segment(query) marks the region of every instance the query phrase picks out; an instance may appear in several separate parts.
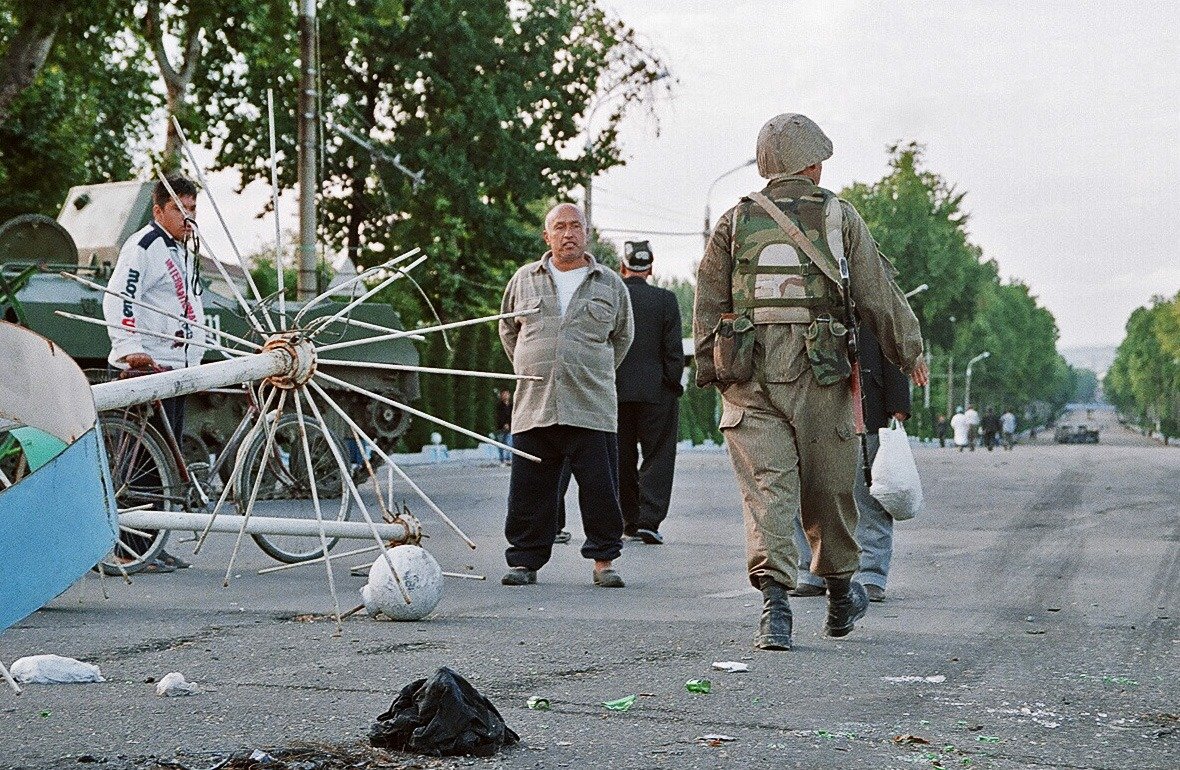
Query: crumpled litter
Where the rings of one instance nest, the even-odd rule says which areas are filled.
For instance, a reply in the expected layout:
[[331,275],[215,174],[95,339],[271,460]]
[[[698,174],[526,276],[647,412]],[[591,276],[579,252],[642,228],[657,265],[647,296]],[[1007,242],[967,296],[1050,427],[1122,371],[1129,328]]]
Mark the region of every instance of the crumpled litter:
[[749,666],[744,663],[733,661],[720,661],[712,663],[712,668],[716,670],[724,671],[728,673],[743,673],[749,671]]
[[638,696],[635,693],[615,700],[604,702],[602,705],[609,710],[623,712],[628,711],[636,701]]
[[913,675],[905,676],[886,676],[881,678],[882,681],[893,683],[915,683],[919,682],[932,683],[941,683],[946,681],[946,675],[919,676]]
[[201,692],[199,687],[194,683],[187,681],[181,672],[170,672],[156,683],[156,696],[167,697],[175,697],[196,695]]
[[721,746],[723,743],[737,741],[736,737],[723,734],[707,734],[702,736],[698,736],[695,740],[703,745],[713,747]]
[[60,683],[85,683],[105,681],[97,665],[82,662],[75,659],[51,654],[22,657],[13,663],[10,669],[11,676],[19,683],[53,684]]

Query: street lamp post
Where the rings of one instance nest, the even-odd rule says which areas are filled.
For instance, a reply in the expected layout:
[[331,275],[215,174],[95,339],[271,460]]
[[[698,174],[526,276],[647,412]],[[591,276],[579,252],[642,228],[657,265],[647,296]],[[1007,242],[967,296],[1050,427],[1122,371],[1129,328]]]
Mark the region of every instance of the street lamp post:
[[716,184],[722,179],[747,167],[756,163],[756,157],[751,159],[719,175],[710,185],[707,192],[705,210],[703,236],[704,246],[707,248],[711,232],[711,218],[710,203],[711,195]]
[[[627,83],[619,83],[609,89],[601,98],[597,99],[590,111],[586,123],[586,136],[584,144],[584,150],[587,155],[593,150],[592,132],[592,125],[594,117],[600,107],[609,101],[626,95],[626,91],[617,91]],[[595,231],[593,225],[593,201],[592,182],[594,173],[592,169],[588,169],[585,184],[584,211],[586,219],[588,243],[593,244],[596,240]],[[668,78],[672,74],[664,68],[650,81],[649,85]]]
[[969,360],[966,370],[964,406],[964,411],[970,406],[970,391],[973,366],[975,363],[987,358],[990,356],[990,352],[985,351]]

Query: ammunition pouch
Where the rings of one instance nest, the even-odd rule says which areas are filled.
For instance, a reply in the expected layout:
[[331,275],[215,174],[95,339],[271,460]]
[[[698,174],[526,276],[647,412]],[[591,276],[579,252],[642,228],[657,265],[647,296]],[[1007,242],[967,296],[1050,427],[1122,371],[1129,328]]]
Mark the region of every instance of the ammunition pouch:
[[749,316],[723,312],[714,330],[713,361],[716,378],[722,385],[751,381],[754,373],[754,325]]
[[810,323],[805,336],[806,350],[816,382],[822,386],[830,385],[846,380],[851,376],[852,371],[848,350],[848,329],[842,322],[830,316],[819,316]]

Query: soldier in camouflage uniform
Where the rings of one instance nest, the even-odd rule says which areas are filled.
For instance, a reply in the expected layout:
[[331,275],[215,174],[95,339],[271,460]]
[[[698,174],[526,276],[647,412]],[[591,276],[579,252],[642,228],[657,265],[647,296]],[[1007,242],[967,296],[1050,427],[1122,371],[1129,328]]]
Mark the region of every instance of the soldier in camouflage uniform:
[[879,252],[863,220],[852,206],[818,185],[823,161],[832,155],[832,143],[815,123],[800,114],[783,114],[769,121],[759,133],[757,151],[758,172],[769,181],[763,190],[745,197],[718,220],[698,270],[693,322],[698,386],[716,385],[722,392],[723,410],[720,423],[740,487],[747,538],[747,565],[750,582],[764,594],[764,608],[755,646],[764,649],[791,649],[792,618],[786,593],[796,585],[798,555],[793,538],[794,517],[799,514],[813,552],[811,571],[825,579],[830,591],[825,633],[836,638],[848,634],[869,605],[864,588],[851,580],[858,567],[857,516],[853,495],[857,458],[841,268],[850,275],[850,292],[859,318],[875,332],[885,356],[922,386],[928,378],[917,319],[894,281],[894,269]]

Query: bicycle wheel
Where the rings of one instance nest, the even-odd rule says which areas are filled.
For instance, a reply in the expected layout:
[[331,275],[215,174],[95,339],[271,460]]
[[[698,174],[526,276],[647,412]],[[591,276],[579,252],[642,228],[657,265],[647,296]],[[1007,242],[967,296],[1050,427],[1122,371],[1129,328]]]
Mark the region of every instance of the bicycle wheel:
[[[351,508],[350,495],[330,445],[334,445],[342,457],[347,456],[341,442],[315,419],[306,416],[304,422],[310,450],[313,479],[309,478],[297,414],[287,413],[273,426],[274,442],[267,455],[251,516],[263,516],[315,520],[316,515],[311,493],[313,480],[324,520],[346,520]],[[287,563],[295,563],[322,557],[323,550],[319,536],[294,536],[253,534],[253,538],[260,548],[272,558]],[[239,514],[244,515],[258,476],[267,442],[266,432],[258,431],[245,448],[235,493]],[[338,540],[329,538],[326,544],[330,550]]]
[[[129,508],[151,504],[153,510],[180,510],[183,506],[183,485],[171,454],[165,447],[164,440],[152,425],[114,416],[100,416],[99,422],[108,459],[117,508]],[[114,549],[94,567],[108,575],[138,572],[153,561],[162,550],[168,537],[168,530],[135,530],[120,526],[119,540]]]

